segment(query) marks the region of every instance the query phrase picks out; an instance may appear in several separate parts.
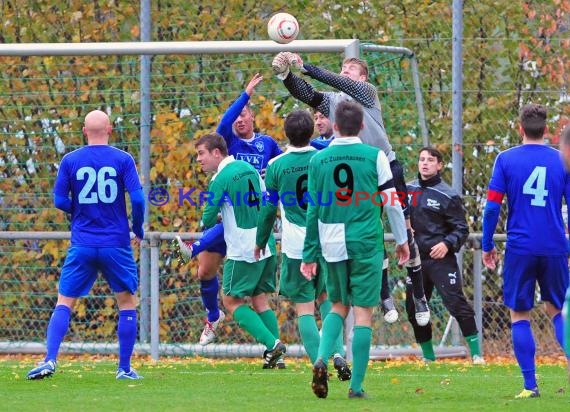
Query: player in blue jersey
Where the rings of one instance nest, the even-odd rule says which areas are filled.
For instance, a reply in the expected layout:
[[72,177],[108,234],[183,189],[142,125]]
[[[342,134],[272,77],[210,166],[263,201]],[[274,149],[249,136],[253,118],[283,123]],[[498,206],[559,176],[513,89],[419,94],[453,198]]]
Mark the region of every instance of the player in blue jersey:
[[228,151],[235,159],[245,161],[250,164],[263,176],[266,167],[269,160],[282,153],[282,151],[279,146],[273,138],[267,135],[261,134],[254,131],[254,124],[255,116],[252,109],[248,104],[250,98],[253,93],[255,88],[264,78],[257,72],[251,80],[242,94],[232,104],[226,111],[221,120],[217,128],[216,132],[222,136],[226,142],[228,147]]
[[[248,103],[256,87],[264,78],[259,74],[255,74],[246,87],[244,92],[232,103],[223,116],[216,130],[224,139],[227,145],[229,154],[236,159],[245,161],[253,166],[263,176],[269,160],[283,153],[272,137],[254,131],[254,114]],[[219,283],[217,272],[226,254],[226,245],[224,239],[222,222],[203,232],[202,238],[198,241],[193,243],[185,242],[178,237],[177,242],[180,252],[187,257],[193,257],[198,256],[198,277],[201,283],[201,297],[207,312],[207,318],[199,342],[203,346],[215,341],[216,331],[226,315],[219,309],[218,301]],[[261,313],[267,312],[268,308],[258,308]],[[278,366],[283,367],[283,363],[279,361]],[[273,331],[276,335],[279,331]]]
[[565,170],[559,151],[545,145],[543,136],[546,128],[547,109],[539,105],[531,104],[522,107],[520,119],[520,130],[523,140],[523,145],[498,153],[489,185],[483,220],[483,263],[491,270],[495,269],[498,257],[493,240],[493,235],[498,221],[502,199],[506,194],[508,203],[507,238],[503,271],[503,296],[505,305],[510,308],[512,337],[514,353],[523,375],[524,388],[517,398],[532,398],[540,396],[535,371],[535,343],[529,319],[534,303],[536,282],[538,282],[541,297],[548,315],[552,321],[557,341],[563,347],[563,323],[561,312],[569,282],[568,261],[568,247],[562,215],[562,198],[568,204],[570,200],[570,177]]
[[71,244],[62,269],[59,284],[58,299],[47,328],[47,353],[43,362],[27,374],[27,379],[41,379],[55,374],[59,349],[69,327],[71,313],[78,298],[88,294],[96,279],[99,271],[103,274],[115,296],[119,307],[119,318],[117,332],[119,343],[119,362],[116,379],[142,379],[130,364],[137,333],[137,300],[135,294],[138,287],[137,267],[132,252],[125,196],[125,192],[129,192],[132,208],[132,228],[138,242],[143,238],[144,196],[132,155],[108,145],[112,128],[108,116],[102,111],[96,110],[86,114],[83,131],[87,139],[87,145],[64,156],[60,165],[54,188],[54,203],[57,208],[71,215]]
[[[565,302],[563,307],[564,331],[564,336],[563,340],[565,353],[566,357],[570,359],[570,286],[567,290]],[[570,172],[570,125],[567,125],[563,130],[560,137],[560,151],[565,164],[566,170]],[[570,382],[570,362],[568,362],[568,378]]]

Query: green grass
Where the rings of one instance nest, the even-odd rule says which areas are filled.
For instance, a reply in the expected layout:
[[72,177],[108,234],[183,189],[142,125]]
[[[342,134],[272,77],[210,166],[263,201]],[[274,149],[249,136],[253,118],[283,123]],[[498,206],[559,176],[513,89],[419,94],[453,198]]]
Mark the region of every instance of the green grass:
[[538,365],[541,399],[514,400],[514,396],[522,389],[522,380],[517,366],[513,364],[497,364],[475,367],[464,361],[441,361],[426,367],[418,362],[374,362],[370,364],[364,385],[370,399],[347,399],[348,382],[341,382],[331,376],[328,399],[317,399],[310,390],[311,370],[306,361],[289,359],[287,370],[261,370],[260,362],[198,359],[161,360],[158,364],[136,361],[137,370],[146,378],[140,381],[118,381],[114,380],[115,364],[110,358],[99,359],[85,358],[78,360],[62,359],[54,378],[28,382],[24,376],[38,358],[27,357],[20,361],[0,358],[0,410],[13,411],[164,411],[285,411],[289,412],[304,411],[473,411],[570,411],[570,399],[565,368],[557,365]]

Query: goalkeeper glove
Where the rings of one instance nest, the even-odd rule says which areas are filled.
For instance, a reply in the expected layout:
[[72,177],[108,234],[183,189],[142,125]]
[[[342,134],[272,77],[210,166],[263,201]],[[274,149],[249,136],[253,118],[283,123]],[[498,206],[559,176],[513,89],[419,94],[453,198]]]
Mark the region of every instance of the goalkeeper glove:
[[275,57],[272,63],[272,67],[275,73],[280,80],[284,80],[288,75],[290,71],[290,67],[296,67],[303,71],[303,64],[302,60],[299,55],[291,52],[279,52]]
[[289,75],[290,69],[289,61],[286,56],[286,52],[279,52],[274,58],[272,62],[272,67],[274,72],[279,79],[283,80]]

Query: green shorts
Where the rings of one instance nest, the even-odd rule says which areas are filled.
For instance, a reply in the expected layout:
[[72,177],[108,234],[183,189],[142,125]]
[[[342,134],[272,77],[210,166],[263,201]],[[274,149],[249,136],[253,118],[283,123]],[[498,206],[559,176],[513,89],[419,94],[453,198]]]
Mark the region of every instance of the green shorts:
[[287,298],[295,303],[302,303],[313,302],[321,294],[325,291],[326,270],[322,270],[324,261],[319,260],[319,270],[317,275],[309,282],[300,272],[301,259],[291,259],[282,253],[281,274],[279,288],[279,294]]
[[256,296],[263,293],[273,293],[276,289],[276,273],[277,265],[275,255],[260,261],[251,263],[243,261],[237,261],[229,259],[224,263],[223,278],[223,290],[224,294],[232,297],[241,298]]
[[334,303],[339,302],[347,306],[374,307],[379,304],[380,294],[383,259],[383,252],[377,252],[373,255],[366,258],[351,259],[338,262],[327,262],[328,272],[326,283],[327,292],[329,300]]

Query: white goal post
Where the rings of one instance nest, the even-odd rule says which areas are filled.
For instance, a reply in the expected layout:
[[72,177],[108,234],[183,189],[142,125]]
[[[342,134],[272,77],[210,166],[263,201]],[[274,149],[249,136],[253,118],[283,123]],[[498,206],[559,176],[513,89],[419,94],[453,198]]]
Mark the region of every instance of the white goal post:
[[[304,53],[342,53],[346,57],[359,57],[361,50],[398,54],[411,59],[416,104],[422,140],[427,144],[427,128],[424,113],[416,61],[413,52],[406,48],[363,44],[357,39],[337,39],[335,40],[296,40],[288,44],[281,44],[271,41],[198,41],[176,42],[119,42],[97,43],[34,43],[0,44],[0,56],[92,56],[135,55],[141,56],[140,81],[141,100],[140,113],[140,169],[145,197],[147,197],[150,189],[150,131],[151,127],[150,80],[150,66],[148,58],[154,55],[186,55],[263,54],[273,54],[284,51]],[[151,248],[142,248],[140,258],[140,272],[141,282],[140,287],[141,301],[147,300],[150,305],[141,305],[141,341],[150,342],[150,353],[155,360],[159,358],[159,302],[158,255],[151,257]]]

